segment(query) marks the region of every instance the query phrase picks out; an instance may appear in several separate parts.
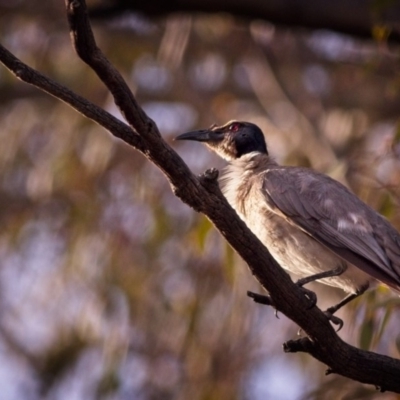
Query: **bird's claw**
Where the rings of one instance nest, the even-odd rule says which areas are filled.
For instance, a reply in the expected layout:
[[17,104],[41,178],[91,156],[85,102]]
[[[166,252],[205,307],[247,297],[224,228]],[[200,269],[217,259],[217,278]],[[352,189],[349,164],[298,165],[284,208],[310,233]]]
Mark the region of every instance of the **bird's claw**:
[[304,286],[299,285],[300,288],[303,292],[305,296],[309,301],[309,306],[308,304],[307,309],[310,309],[314,307],[317,303],[317,295],[312,291],[303,287]]
[[200,178],[205,180],[214,182],[215,181],[218,179],[219,173],[218,169],[214,168],[209,168],[200,175]]
[[[330,309],[327,309],[324,313],[330,322],[334,324],[334,325],[338,325],[338,330],[337,328],[336,332],[339,332],[342,328],[344,324],[343,320],[338,317],[334,316],[334,315]],[[303,329],[301,328],[299,328],[298,332],[297,330],[297,335],[300,336],[302,335]]]
[[342,328],[344,324],[343,320],[333,314],[330,310],[331,309],[327,309],[324,313],[327,317],[330,322],[338,326],[338,330],[337,328],[336,332],[339,332]]

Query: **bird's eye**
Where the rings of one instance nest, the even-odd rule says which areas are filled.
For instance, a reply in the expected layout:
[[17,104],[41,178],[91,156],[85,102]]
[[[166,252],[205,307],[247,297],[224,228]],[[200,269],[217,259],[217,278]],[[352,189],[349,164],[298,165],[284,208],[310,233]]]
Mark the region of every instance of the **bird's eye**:
[[232,132],[237,132],[239,130],[240,124],[238,123],[234,123],[230,125],[229,130]]

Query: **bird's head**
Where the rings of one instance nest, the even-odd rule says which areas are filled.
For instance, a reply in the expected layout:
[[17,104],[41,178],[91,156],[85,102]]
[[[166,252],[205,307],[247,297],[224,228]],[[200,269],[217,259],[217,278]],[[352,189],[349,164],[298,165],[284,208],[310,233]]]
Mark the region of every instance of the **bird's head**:
[[213,125],[207,129],[188,132],[177,136],[175,140],[190,140],[203,142],[212,150],[225,159],[229,161],[239,158],[244,155],[253,152],[268,154],[264,136],[260,128],[254,124],[247,122],[231,121],[221,126]]

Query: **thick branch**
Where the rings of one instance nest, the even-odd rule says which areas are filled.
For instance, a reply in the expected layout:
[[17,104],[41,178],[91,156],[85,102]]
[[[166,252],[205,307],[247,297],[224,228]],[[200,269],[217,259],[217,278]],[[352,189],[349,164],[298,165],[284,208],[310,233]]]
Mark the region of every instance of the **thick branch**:
[[120,138],[140,151],[163,171],[169,180],[176,195],[193,208],[204,213],[214,224],[221,233],[248,264],[253,274],[268,291],[277,309],[286,315],[302,328],[309,338],[287,344],[286,351],[305,351],[329,366],[330,370],[355,380],[400,393],[400,361],[370,352],[362,351],[343,342],[336,334],[323,313],[317,308],[308,309],[309,302],[299,287],[293,284],[287,273],[282,270],[259,240],[252,234],[223,197],[215,180],[215,174],[211,172],[200,179],[194,176],[182,160],[162,139],[154,122],[150,120],[139,106],[130,90],[120,75],[96,46],[87,17],[86,7],[83,0],[66,0],[72,36],[77,51],[84,54],[85,60],[95,71],[113,94],[116,103],[126,117],[132,129],[99,108],[26,66],[0,46],[0,59],[17,77],[46,91],[69,104],[78,111],[102,126],[115,136]]
[[103,2],[93,8],[91,15],[98,18],[108,18],[114,14],[120,14],[128,10],[158,16],[176,12],[185,12],[228,13],[242,18],[263,19],[274,24],[297,28],[332,30],[346,34],[366,38],[372,38],[375,26],[385,26],[389,35],[389,40],[399,41],[400,37],[399,25],[400,15],[400,8],[398,2],[375,2],[352,0],[314,0],[302,1],[284,0],[276,1],[254,0],[214,0],[210,1],[198,0],[176,0],[172,2],[161,2],[157,0],[149,0],[142,2],[138,2],[131,0],[113,0]]

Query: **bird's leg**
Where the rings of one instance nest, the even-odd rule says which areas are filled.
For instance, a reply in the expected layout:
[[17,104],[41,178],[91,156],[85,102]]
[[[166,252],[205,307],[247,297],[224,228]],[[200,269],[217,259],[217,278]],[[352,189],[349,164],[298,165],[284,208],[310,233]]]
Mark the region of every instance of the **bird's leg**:
[[[344,262],[337,267],[337,268],[312,275],[298,280],[296,284],[304,290],[306,295],[310,300],[311,304],[310,309],[316,304],[317,300],[315,293],[302,286],[316,280],[342,275],[347,270],[347,266]],[[339,326],[337,331],[341,330],[343,326],[343,320],[333,315],[334,313],[347,304],[364,293],[368,289],[369,285],[368,283],[361,287],[354,293],[348,295],[337,304],[327,309],[324,313],[332,323]],[[258,294],[248,290],[247,295],[253,299],[256,303],[274,306],[274,305],[270,296]],[[276,311],[276,317],[277,315],[277,309]]]
[[[334,269],[321,272],[298,280],[298,281],[295,283],[301,287],[304,285],[314,281],[322,279],[341,275],[346,271],[347,267],[346,263],[342,263]],[[337,310],[343,306],[356,297],[363,293],[367,289],[365,288],[362,293],[352,294],[348,296],[335,306],[331,307],[324,312],[325,314],[332,323],[339,326],[338,331],[343,327],[343,321],[339,318],[333,315]],[[315,299],[314,306],[316,302],[316,297],[314,293]]]
[[314,292],[308,290],[303,287],[304,285],[317,280],[330,277],[337,276],[341,275],[347,268],[347,264],[343,263],[336,268],[332,270],[325,271],[299,279],[296,283],[301,288],[306,291],[306,295],[310,300],[311,304],[309,308],[312,308],[317,303],[317,298]]
[[317,297],[315,293],[303,287],[304,285],[317,280],[329,277],[341,275],[347,268],[346,264],[342,263],[336,268],[332,270],[325,271],[312,275],[302,278],[296,281],[295,284],[301,288],[305,293],[305,295],[310,301],[309,309],[315,306],[317,302]]
[[350,302],[364,293],[369,287],[369,283],[366,283],[366,284],[362,286],[353,293],[350,294],[345,297],[337,304],[331,307],[330,307],[324,312],[327,316],[329,320],[335,324],[339,325],[338,332],[343,326],[343,321],[339,318],[334,316],[333,314],[341,308],[346,305]]
[[[247,293],[248,297],[252,298],[254,302],[275,307],[273,302],[270,296],[256,293],[249,291],[247,291]],[[299,286],[302,290],[310,302],[309,306],[307,308],[309,309],[313,307],[314,307],[317,302],[317,297],[315,293],[303,287],[304,283],[305,284],[309,282],[304,282],[305,278],[301,280],[296,282],[295,284]],[[278,317],[277,313],[278,313],[277,309],[275,312],[275,316]],[[315,278],[319,280],[319,277]],[[311,279],[310,281],[314,280],[315,279]]]
[[297,285],[302,287],[304,285],[317,280],[330,277],[338,276],[342,274],[346,271],[347,267],[347,265],[343,263],[334,269],[325,271],[312,275],[299,279],[296,283]]

